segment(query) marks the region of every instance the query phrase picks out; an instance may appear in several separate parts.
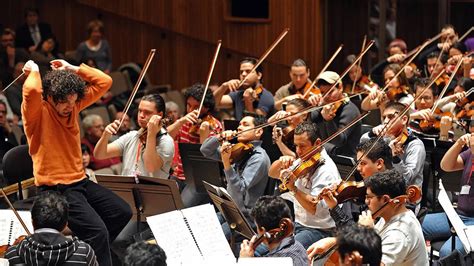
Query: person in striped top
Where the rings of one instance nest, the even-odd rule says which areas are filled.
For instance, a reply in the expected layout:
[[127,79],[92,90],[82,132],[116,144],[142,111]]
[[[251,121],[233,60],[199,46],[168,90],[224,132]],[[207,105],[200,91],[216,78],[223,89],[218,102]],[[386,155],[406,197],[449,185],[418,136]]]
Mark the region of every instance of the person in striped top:
[[175,156],[173,162],[174,167],[173,178],[178,182],[183,200],[186,207],[194,206],[200,203],[203,199],[202,195],[197,194],[195,190],[186,186],[181,157],[179,150],[178,143],[187,143],[200,144],[210,136],[213,136],[222,131],[222,125],[220,121],[213,116],[215,109],[215,99],[210,89],[206,93],[200,114],[198,116],[198,110],[203,97],[205,88],[203,84],[196,83],[185,92],[186,108],[187,113],[184,117],[180,118],[168,127],[168,133],[175,141]]

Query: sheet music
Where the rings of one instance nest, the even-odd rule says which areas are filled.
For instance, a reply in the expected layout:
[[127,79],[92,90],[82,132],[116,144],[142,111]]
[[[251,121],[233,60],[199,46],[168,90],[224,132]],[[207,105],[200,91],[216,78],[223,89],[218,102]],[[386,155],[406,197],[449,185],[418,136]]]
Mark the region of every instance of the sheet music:
[[179,210],[170,212],[147,217],[147,221],[158,244],[166,253],[168,264],[172,265],[180,263],[183,257],[201,257],[200,253],[185,221],[182,214]]
[[222,228],[217,217],[213,206],[209,204],[202,205],[182,210],[183,215],[185,216],[199,246],[202,253],[205,258],[218,257],[233,257],[233,254],[222,230]]
[[438,196],[438,200],[455,230],[467,253],[470,253],[472,250],[472,246],[470,242],[474,242],[474,238],[471,238],[471,241],[469,241],[468,236],[466,233],[467,226],[463,222],[459,216],[456,212],[442,184],[442,180],[439,180],[439,185],[440,191]]
[[[19,236],[28,234],[26,232],[12,210],[6,209],[0,211],[0,245],[12,244]],[[33,227],[32,223],[31,214],[29,211],[17,211],[31,233],[33,231]],[[11,232],[11,237],[9,236]],[[7,242],[10,240],[10,243]]]

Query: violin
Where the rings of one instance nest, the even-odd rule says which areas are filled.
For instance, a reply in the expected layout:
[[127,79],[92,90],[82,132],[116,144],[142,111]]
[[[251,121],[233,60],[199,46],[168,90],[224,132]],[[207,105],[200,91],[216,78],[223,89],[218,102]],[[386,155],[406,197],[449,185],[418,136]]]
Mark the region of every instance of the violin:
[[243,143],[239,142],[239,143],[232,145],[231,148],[230,162],[231,164],[242,160],[250,155],[254,148],[253,144],[249,143]]
[[448,112],[443,112],[438,108],[437,108],[434,113],[433,119],[429,120],[421,120],[419,123],[420,129],[421,127],[422,132],[427,133],[432,130],[435,129],[439,130],[440,128],[441,122],[441,118],[445,116],[449,116],[451,117],[453,116],[451,112],[447,111]]
[[192,125],[189,130],[189,134],[197,136],[201,135],[200,134],[200,127],[203,122],[208,122],[210,129],[210,131],[214,131],[217,127],[218,129],[218,125],[216,121],[210,114],[206,115],[202,118],[198,119],[198,121],[197,123]]
[[375,83],[370,80],[368,76],[364,75],[359,79],[354,87],[353,91],[352,88],[350,84],[346,84],[344,91],[345,93],[350,95],[360,93],[368,94],[369,93],[378,87]]
[[[146,144],[147,132],[148,134],[147,128],[140,128],[138,131],[139,140],[143,143],[141,144]],[[160,122],[162,127],[167,127],[171,122],[172,121],[171,118],[167,117],[163,118],[162,118]]]
[[252,246],[254,250],[265,240],[270,244],[272,243],[279,242],[285,238],[293,234],[294,226],[292,221],[288,218],[282,218],[279,224],[279,228],[272,229],[258,236]]
[[385,92],[387,97],[390,101],[394,101],[399,99],[404,96],[409,94],[409,89],[407,86],[403,85],[404,86],[395,87],[391,87]]
[[[288,125],[288,126],[281,128],[281,130],[276,131],[278,137],[282,137],[282,142],[286,144],[286,145],[293,144],[294,142],[294,133],[295,127],[291,125]],[[276,140],[274,137],[273,140],[274,144],[276,141]]]
[[312,84],[311,84],[307,82],[303,90],[304,91],[303,98],[306,100],[308,100],[311,96],[316,95],[320,95],[321,93],[320,89]]

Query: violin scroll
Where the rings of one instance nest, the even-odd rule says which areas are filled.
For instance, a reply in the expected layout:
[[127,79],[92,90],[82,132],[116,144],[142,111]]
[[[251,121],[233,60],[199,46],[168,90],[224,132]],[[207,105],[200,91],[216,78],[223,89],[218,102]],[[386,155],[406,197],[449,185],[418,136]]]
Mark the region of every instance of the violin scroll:
[[266,239],[268,243],[271,243],[278,242],[292,234],[294,230],[294,226],[292,221],[288,218],[282,218],[279,224],[279,228],[272,229],[266,232],[261,235],[259,235],[253,244],[253,249],[254,249]]

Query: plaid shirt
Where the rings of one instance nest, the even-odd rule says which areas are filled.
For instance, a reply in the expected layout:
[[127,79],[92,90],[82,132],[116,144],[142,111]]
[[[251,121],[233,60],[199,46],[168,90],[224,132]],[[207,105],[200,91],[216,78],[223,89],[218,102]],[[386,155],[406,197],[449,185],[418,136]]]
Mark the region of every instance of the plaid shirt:
[[294,236],[290,236],[283,239],[280,244],[277,248],[268,252],[264,257],[288,257],[292,258],[294,266],[308,266],[308,260],[306,250],[302,245],[302,244],[296,241],[295,240]]

